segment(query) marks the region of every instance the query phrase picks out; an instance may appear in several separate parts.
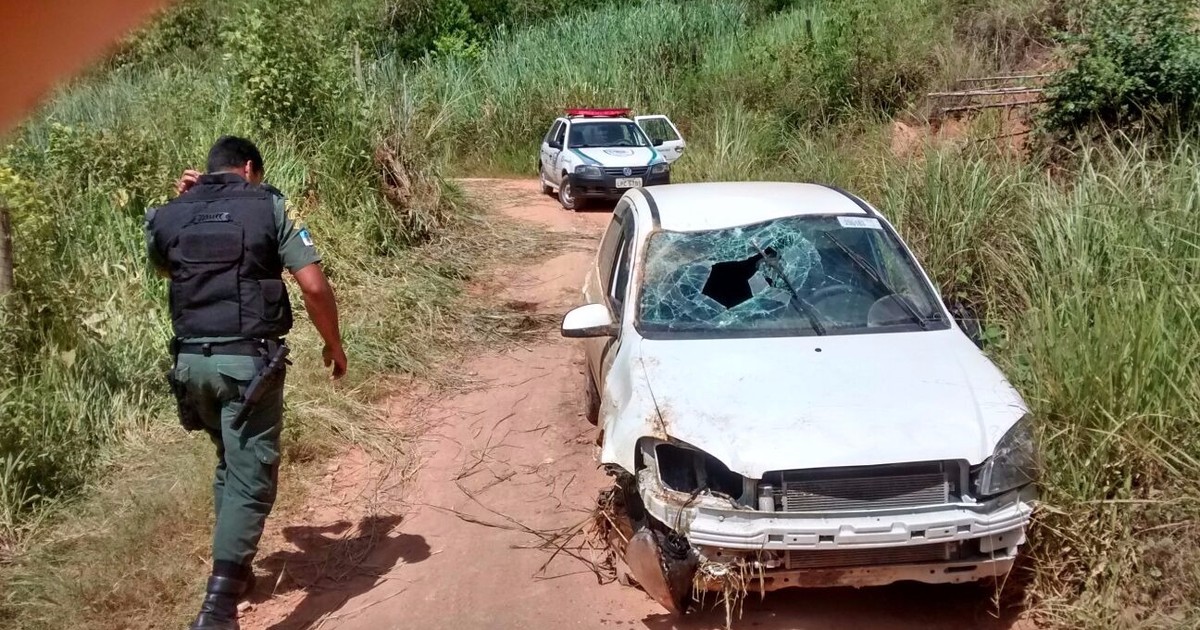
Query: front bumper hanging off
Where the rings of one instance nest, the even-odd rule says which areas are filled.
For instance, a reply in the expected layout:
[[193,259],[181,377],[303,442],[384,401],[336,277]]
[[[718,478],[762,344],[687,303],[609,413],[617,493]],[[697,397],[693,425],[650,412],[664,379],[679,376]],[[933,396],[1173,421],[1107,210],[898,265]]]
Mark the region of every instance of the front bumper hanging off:
[[875,513],[819,514],[756,511],[735,504],[727,498],[705,495],[695,497],[664,489],[651,469],[638,475],[638,491],[648,514],[662,524],[678,524],[673,529],[687,540],[700,559],[701,566],[708,562],[749,567],[756,588],[767,590],[797,586],[875,586],[908,580],[929,583],[962,583],[1007,575],[1025,538],[1025,527],[1031,515],[1036,492],[1031,486],[981,503],[958,503],[920,508],[881,510]]

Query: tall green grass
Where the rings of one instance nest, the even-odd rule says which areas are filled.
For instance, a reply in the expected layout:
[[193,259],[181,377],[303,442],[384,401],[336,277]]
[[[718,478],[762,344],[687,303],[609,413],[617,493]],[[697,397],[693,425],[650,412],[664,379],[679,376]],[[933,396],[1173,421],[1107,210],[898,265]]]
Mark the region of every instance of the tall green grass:
[[[238,99],[243,87],[228,69],[224,50],[209,41],[191,54],[155,55],[109,66],[66,87],[13,137],[0,157],[6,176],[0,195],[15,211],[16,289],[0,306],[0,545],[21,540],[30,510],[71,496],[104,468],[108,450],[170,421],[162,376],[169,332],[164,283],[146,267],[142,229],[144,209],[167,201],[173,180],[185,167],[202,167],[209,144],[221,134],[234,133],[254,137],[264,152],[269,180],[290,195],[295,213],[309,225],[324,256],[327,273],[349,299],[344,330],[361,376],[375,370],[418,369],[431,355],[412,324],[381,326],[383,308],[400,314],[418,306],[429,313],[445,310],[471,264],[456,257],[441,265],[421,265],[403,257],[410,247],[430,240],[464,212],[462,199],[440,175],[438,159],[405,161],[406,177],[420,183],[403,199],[389,201],[382,191],[375,150],[402,142],[408,151],[427,154],[422,117],[394,126],[386,74],[374,58],[352,62],[355,43],[340,32],[326,32],[325,39],[305,42],[331,64],[342,59],[344,76],[336,95],[318,94],[307,101],[325,108],[306,112],[312,126],[264,131],[254,103]],[[254,8],[233,3],[204,11],[197,19],[216,20],[220,31],[255,28],[238,20]],[[319,24],[334,12],[354,9],[350,2],[295,18]],[[282,99],[292,90],[316,89],[311,82],[277,88]],[[372,298],[353,301],[361,285],[371,286]],[[324,386],[309,401],[338,397]],[[254,61],[268,68],[275,60],[258,57]]]
[[[686,134],[705,133],[719,125],[750,124],[764,131],[752,139],[759,156],[785,147],[788,130],[890,115],[908,106],[912,96],[934,79],[932,45],[951,41],[952,28],[946,18],[951,4],[942,0],[854,0],[836,3],[806,3],[765,17],[741,1],[675,2],[659,0],[561,17],[523,31],[503,33],[476,58],[435,57],[406,72],[411,78],[403,87],[433,96],[443,123],[439,145],[463,172],[529,173],[533,167],[537,143],[556,116],[567,106],[630,106],[641,112],[663,112],[680,121]],[[893,38],[890,24],[903,24],[915,37]],[[744,143],[747,137],[726,135],[729,142]],[[718,140],[726,153],[736,147]],[[753,120],[734,120],[746,111]]]

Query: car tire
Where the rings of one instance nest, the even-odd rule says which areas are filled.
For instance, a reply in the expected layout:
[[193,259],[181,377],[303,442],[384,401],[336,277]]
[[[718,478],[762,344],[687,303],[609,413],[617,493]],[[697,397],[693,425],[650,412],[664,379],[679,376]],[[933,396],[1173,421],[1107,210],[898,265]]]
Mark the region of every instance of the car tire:
[[574,196],[573,188],[567,175],[564,173],[559,187],[558,196],[560,203],[565,210],[576,211],[582,209],[584,201]]
[[585,417],[590,424],[598,427],[598,422],[601,403],[601,400],[598,388],[592,375],[590,369],[585,367],[586,375],[586,388]]

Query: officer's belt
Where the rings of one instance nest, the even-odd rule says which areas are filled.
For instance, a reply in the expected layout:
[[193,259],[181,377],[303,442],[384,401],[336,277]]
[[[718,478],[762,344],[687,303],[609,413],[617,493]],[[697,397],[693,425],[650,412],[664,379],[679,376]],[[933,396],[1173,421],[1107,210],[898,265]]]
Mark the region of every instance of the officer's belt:
[[175,354],[195,354],[207,356],[218,355],[226,355],[259,357],[270,353],[273,347],[277,347],[281,341],[276,339],[252,339],[250,340],[237,340],[222,342],[196,342],[176,341],[173,349]]

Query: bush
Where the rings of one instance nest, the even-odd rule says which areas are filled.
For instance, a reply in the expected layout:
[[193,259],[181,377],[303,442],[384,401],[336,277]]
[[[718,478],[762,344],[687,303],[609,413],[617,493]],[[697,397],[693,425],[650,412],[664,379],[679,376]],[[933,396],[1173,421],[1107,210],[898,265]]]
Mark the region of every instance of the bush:
[[1062,36],[1068,66],[1055,75],[1047,89],[1049,104],[1042,116],[1042,123],[1052,132],[1070,138],[1086,128],[1097,124],[1110,128],[1161,128],[1174,118],[1187,125],[1200,121],[1200,37],[1194,3],[1190,0],[1089,0],[1079,11],[1080,32]]
[[107,195],[115,207],[125,210],[132,216],[140,217],[147,207],[166,202],[175,175],[160,139],[152,137],[144,130],[123,126],[104,129],[92,129],[82,125],[72,126],[54,123],[50,127],[48,147],[43,166],[54,176],[56,184],[84,195]]
[[[743,71],[723,78],[735,86],[732,91],[744,93],[747,104],[756,107],[770,107],[799,125],[820,125],[863,117],[892,116],[907,105],[912,94],[926,86],[933,71],[931,43],[948,34],[938,27],[940,3],[926,0],[908,3],[884,3],[854,0],[833,5],[816,5],[777,16],[746,45]],[[899,21],[915,32],[904,38],[895,38],[892,28]]]
[[241,91],[239,95],[245,114],[258,130],[321,134],[333,121],[334,105],[345,96],[346,78],[349,56],[338,33],[331,33],[322,27],[321,16],[313,0],[278,0],[268,7],[253,5],[243,10],[236,20],[228,21],[222,35],[226,60],[232,62]]

